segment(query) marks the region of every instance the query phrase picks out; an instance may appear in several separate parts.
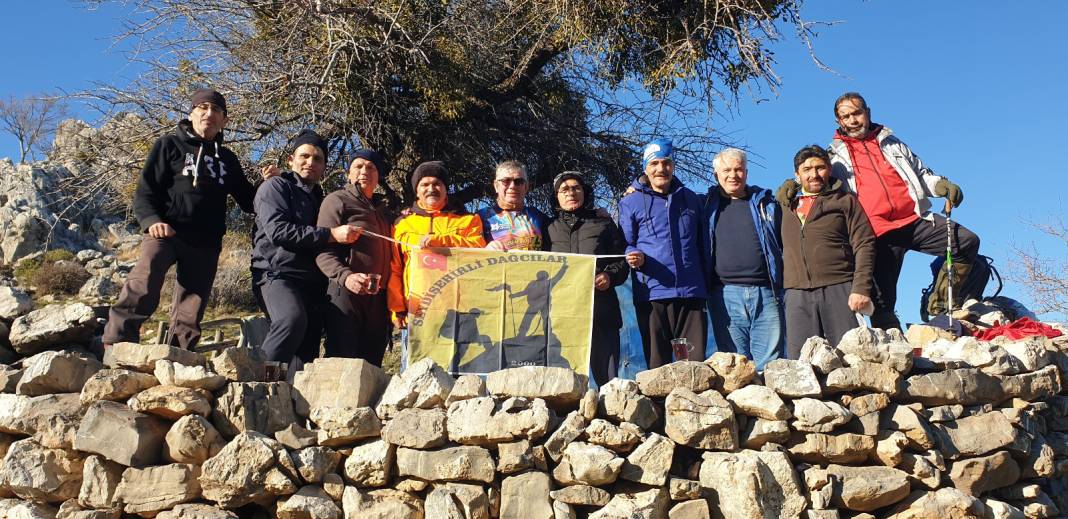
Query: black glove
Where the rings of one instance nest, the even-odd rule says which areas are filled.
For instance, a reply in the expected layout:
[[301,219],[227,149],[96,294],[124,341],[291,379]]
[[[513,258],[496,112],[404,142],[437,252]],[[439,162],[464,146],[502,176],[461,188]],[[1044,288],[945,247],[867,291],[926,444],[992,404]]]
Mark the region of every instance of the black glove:
[[936,196],[945,198],[951,203],[953,207],[959,207],[963,201],[964,197],[962,190],[958,186],[947,179],[943,178],[936,183],[934,193]]
[[785,208],[789,208],[794,198],[800,189],[799,183],[793,179],[786,179],[781,185],[775,195],[776,200]]

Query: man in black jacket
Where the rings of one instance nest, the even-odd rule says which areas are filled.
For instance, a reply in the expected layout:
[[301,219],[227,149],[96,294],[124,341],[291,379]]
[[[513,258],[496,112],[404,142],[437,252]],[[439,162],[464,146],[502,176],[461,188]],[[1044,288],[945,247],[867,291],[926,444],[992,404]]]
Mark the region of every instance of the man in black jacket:
[[203,89],[193,93],[189,118],[179,122],[175,131],[158,139],[153,146],[141,174],[134,198],[133,210],[144,235],[139,260],[128,276],[118,300],[111,308],[103,339],[105,346],[122,341],[139,342],[140,325],[157,309],[166,273],[177,262],[177,277],[167,337],[157,339],[161,342],[188,349],[194,347],[200,337],[200,325],[213,283],[225,228],[226,196],[231,196],[245,212],[252,212],[254,189],[245,176],[238,158],[224,146],[222,130],[228,121],[225,98],[215,90]]
[[622,255],[626,247],[622,233],[611,218],[597,215],[592,203],[592,190],[579,173],[574,171],[566,171],[555,177],[552,204],[556,214],[546,228],[546,251],[606,255],[620,255],[619,258],[598,258],[594,286],[594,310],[590,364],[593,377],[598,385],[603,385],[617,375],[620,343],[619,332],[622,322],[618,299],[614,287],[624,283],[630,271]]
[[[326,168],[327,144],[315,131],[304,130],[290,142],[289,170],[267,180],[258,190],[255,197],[256,226],[252,267],[264,273],[258,282],[270,322],[270,327],[262,345],[268,360],[288,364],[289,380],[306,363],[312,360],[319,354],[319,340],[322,334],[324,305],[326,295],[326,279],[316,264],[316,255],[329,243],[350,243],[356,240],[361,228],[349,225],[330,227],[317,227],[318,214],[324,195],[319,185]],[[265,176],[274,173],[275,165],[264,170]]]

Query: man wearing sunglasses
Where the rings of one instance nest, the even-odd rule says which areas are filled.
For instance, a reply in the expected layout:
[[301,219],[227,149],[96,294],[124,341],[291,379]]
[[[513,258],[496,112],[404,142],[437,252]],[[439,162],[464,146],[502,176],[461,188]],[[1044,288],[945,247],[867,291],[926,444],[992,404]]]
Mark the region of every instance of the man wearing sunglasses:
[[544,230],[549,218],[536,208],[526,206],[525,197],[529,187],[526,169],[519,161],[509,160],[498,164],[495,172],[494,187],[496,195],[495,203],[478,211],[483,227],[483,234],[489,249],[502,251],[513,250],[542,250]]

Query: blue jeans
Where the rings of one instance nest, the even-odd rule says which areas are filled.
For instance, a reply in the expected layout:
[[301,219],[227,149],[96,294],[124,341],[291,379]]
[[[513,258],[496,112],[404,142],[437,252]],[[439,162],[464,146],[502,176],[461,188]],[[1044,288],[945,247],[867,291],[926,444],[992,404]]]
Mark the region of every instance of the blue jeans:
[[739,285],[725,285],[712,289],[708,302],[708,306],[718,351],[742,354],[754,361],[758,370],[762,371],[767,362],[782,357],[784,338],[783,312],[773,288]]

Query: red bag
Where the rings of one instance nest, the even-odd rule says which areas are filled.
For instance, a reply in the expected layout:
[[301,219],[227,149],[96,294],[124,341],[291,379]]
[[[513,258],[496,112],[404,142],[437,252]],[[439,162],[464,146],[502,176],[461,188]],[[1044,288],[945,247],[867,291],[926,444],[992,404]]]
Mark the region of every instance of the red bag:
[[975,334],[975,338],[979,340],[989,341],[996,337],[1003,336],[1016,340],[1034,336],[1043,336],[1049,338],[1057,337],[1062,335],[1061,331],[1043,323],[1035,321],[1027,317],[1026,316],[1006,324],[999,323],[988,329],[979,332]]

